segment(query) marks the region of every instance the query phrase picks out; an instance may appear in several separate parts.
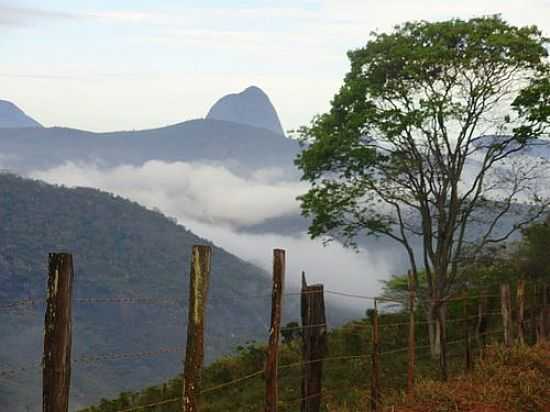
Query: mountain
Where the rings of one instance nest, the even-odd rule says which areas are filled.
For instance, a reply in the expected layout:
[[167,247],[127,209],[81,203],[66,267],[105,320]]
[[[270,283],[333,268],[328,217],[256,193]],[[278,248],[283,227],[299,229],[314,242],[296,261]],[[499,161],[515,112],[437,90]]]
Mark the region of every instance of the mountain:
[[[0,371],[21,366],[31,368],[6,378],[0,374],[0,410],[16,412],[39,409],[41,372],[39,366],[42,348],[44,305],[48,253],[54,251],[69,251],[74,254],[75,274],[73,314],[73,359],[107,353],[133,353],[171,347],[184,347],[187,316],[188,272],[192,245],[209,243],[158,212],[148,210],[133,202],[94,189],[58,187],[4,173],[0,175],[0,345]],[[269,310],[269,299],[262,297],[270,293],[269,274],[214,245],[212,270],[208,303],[207,338],[207,359],[212,360],[250,339],[265,339]],[[74,364],[71,392],[71,409],[98,401],[102,397],[109,397],[119,392],[158,382],[181,372],[182,352],[153,357]],[[85,298],[110,298],[116,297],[141,297],[177,300],[177,305],[101,303],[86,303],[78,300]],[[26,310],[6,310],[6,304],[31,297],[43,300]],[[298,318],[297,304],[290,299],[285,307]]]
[[30,117],[26,115],[23,111],[14,104],[8,101],[4,100],[0,100],[0,128],[39,128],[43,126]]
[[266,129],[226,121],[210,119],[198,119],[160,128],[147,130],[98,133],[66,128],[42,128],[0,129],[0,167],[22,173],[37,169],[54,167],[68,161],[77,162],[94,162],[106,167],[124,164],[140,165],[148,160],[214,162],[244,173],[255,169],[275,167],[285,169],[294,173],[293,160],[300,149],[298,142]]
[[226,95],[216,102],[209,111],[206,118],[211,119],[223,120],[243,124],[249,125],[269,130],[280,135],[285,135],[280,121],[275,109],[266,93],[256,86],[252,86],[239,93]]

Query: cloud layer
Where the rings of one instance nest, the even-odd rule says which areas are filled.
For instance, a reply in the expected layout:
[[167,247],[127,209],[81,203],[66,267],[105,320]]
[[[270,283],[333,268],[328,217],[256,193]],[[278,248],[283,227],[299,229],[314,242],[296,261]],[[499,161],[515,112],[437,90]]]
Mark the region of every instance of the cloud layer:
[[307,185],[293,181],[279,181],[279,171],[274,169],[265,169],[257,171],[249,178],[240,177],[223,167],[201,163],[167,162],[152,160],[139,167],[124,165],[109,169],[101,169],[96,165],[68,163],[53,169],[34,172],[32,176],[45,181],[73,186],[95,187],[130,198],[150,208],[159,208],[166,214],[176,217],[182,222],[193,221],[234,227],[259,223],[267,219],[300,213],[295,198],[307,190]]
[[[212,241],[230,252],[271,271],[272,249],[277,248],[287,249],[287,273],[288,283],[295,286],[299,284],[301,271],[306,271],[310,283],[323,282],[326,288],[374,296],[380,289],[379,280],[401,271],[399,260],[395,256],[396,250],[379,251],[374,254],[366,250],[357,253],[334,242],[325,247],[320,240],[313,241],[303,232],[288,236],[275,233],[252,234],[237,230],[239,226],[260,223],[266,219],[299,214],[299,209],[295,198],[307,189],[302,182],[281,181],[277,170],[259,170],[249,178],[239,177],[222,167],[196,163],[149,161],[140,167],[130,166],[121,166],[110,169],[101,169],[97,166],[68,163],[56,168],[32,173],[32,177],[58,184],[93,187],[115,193],[138,202],[150,208],[157,208],[167,215],[172,216],[195,233]],[[335,300],[341,303],[356,305],[365,308],[367,301]]]

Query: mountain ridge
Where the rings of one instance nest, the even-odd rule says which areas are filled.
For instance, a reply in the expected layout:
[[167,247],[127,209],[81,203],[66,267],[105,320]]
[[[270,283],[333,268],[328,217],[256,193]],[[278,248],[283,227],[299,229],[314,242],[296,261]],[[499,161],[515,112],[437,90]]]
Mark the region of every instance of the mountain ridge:
[[30,117],[14,103],[10,101],[0,99],[0,128],[39,128],[43,127],[42,125],[32,118]]
[[67,161],[92,163],[100,161],[107,166],[126,164],[140,165],[148,160],[208,162],[216,162],[230,165],[237,164],[243,171],[269,167],[281,167],[294,171],[293,160],[300,149],[298,142],[263,128],[227,121],[211,119],[195,119],[159,128],[134,131],[103,132],[99,133],[63,127],[38,128],[0,129],[0,152],[12,156],[4,160],[2,167],[18,172],[54,167]]

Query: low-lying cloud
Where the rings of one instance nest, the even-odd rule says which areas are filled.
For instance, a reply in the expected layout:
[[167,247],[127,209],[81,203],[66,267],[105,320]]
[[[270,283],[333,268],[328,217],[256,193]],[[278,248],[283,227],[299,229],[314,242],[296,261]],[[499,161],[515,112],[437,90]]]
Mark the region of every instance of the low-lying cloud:
[[[258,171],[248,178],[240,177],[223,167],[199,163],[150,161],[138,167],[125,165],[104,170],[96,165],[68,163],[52,169],[32,172],[30,176],[52,183],[75,187],[79,186],[92,187],[117,194],[135,201],[149,208],[155,208],[172,217],[198,235],[208,239],[232,253],[271,272],[273,248],[287,249],[287,279],[289,285],[299,286],[301,272],[305,270],[309,283],[323,283],[325,288],[365,295],[376,295],[381,287],[379,280],[404,269],[402,262],[396,255],[401,249],[382,250],[378,248],[372,251],[361,249],[359,253],[344,247],[336,241],[326,246],[319,240],[311,240],[307,235],[297,230],[292,236],[275,233],[243,233],[243,227],[279,217],[299,214],[299,205],[295,197],[307,191],[307,185],[296,181],[280,180],[282,175],[277,170],[267,169]],[[364,301],[332,298],[328,301],[364,308],[371,303]]]
[[52,169],[31,173],[32,177],[50,182],[73,186],[93,187],[122,195],[150,208],[158,208],[164,213],[177,218],[184,223],[190,220],[219,225],[235,226],[256,224],[270,218],[291,215],[299,213],[299,206],[295,198],[307,190],[307,185],[298,181],[279,181],[279,171],[275,169],[258,170],[249,178],[244,178],[233,173],[225,167],[201,163],[167,162],[152,160],[140,166],[123,165],[103,170],[96,165],[68,163]]

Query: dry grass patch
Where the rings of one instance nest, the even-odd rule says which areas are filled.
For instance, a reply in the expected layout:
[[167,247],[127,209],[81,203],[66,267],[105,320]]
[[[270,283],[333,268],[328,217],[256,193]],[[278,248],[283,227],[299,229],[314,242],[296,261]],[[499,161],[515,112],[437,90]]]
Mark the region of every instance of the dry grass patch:
[[473,373],[452,378],[448,383],[432,381],[420,381],[417,386],[414,401],[408,400],[402,395],[393,405],[385,410],[399,412],[448,412],[454,411],[475,412],[550,412],[550,343],[533,347],[519,346],[509,349],[499,346],[493,346],[488,349],[484,358],[478,362]]

